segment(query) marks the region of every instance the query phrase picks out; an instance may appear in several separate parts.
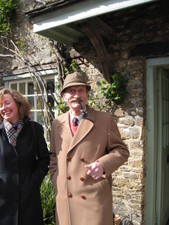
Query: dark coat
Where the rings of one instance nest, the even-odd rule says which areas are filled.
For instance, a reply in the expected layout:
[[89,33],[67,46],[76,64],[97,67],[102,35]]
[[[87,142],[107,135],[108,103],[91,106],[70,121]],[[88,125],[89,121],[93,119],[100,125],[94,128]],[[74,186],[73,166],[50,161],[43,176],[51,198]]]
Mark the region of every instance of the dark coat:
[[49,158],[47,146],[43,134],[43,129],[41,125],[35,122],[35,124],[37,135],[38,150],[37,151],[37,158],[36,155],[35,144],[35,140],[32,129],[30,121],[26,118],[25,118],[23,127],[18,137],[16,147],[14,147],[9,143],[4,127],[3,122],[0,126],[0,225],[43,225],[43,216],[41,203],[40,196],[40,188],[43,178],[47,174],[48,170]]
[[[56,224],[59,225],[106,225],[113,225],[112,194],[112,179],[111,174],[128,159],[129,153],[127,147],[121,139],[120,134],[112,116],[108,113],[102,112],[98,112],[88,108],[88,113],[87,117],[82,119],[73,138],[72,135],[69,124],[69,113],[61,114],[53,123],[51,145],[51,154],[50,169],[52,181],[56,192]],[[96,161],[100,161],[104,165],[105,174],[100,179],[96,180],[86,174],[88,169],[84,166]]]

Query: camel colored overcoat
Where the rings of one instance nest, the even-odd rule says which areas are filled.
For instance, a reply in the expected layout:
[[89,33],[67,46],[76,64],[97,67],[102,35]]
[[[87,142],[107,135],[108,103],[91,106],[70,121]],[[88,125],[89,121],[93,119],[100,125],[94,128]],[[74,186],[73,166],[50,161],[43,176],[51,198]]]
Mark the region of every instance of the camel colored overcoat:
[[[69,123],[69,112],[63,114],[53,121],[50,155],[51,156],[50,163],[50,170],[52,182],[55,188],[56,194],[56,225],[113,225],[112,200],[112,180],[111,173],[113,172],[126,161],[129,155],[129,152],[126,146],[121,139],[117,126],[112,117],[109,113],[95,111],[95,110],[88,108],[88,113],[87,117],[83,118],[80,123],[74,137],[72,135]],[[91,176],[87,175],[87,168],[84,166],[96,161],[99,161],[103,164],[105,173],[99,180],[94,180]]]

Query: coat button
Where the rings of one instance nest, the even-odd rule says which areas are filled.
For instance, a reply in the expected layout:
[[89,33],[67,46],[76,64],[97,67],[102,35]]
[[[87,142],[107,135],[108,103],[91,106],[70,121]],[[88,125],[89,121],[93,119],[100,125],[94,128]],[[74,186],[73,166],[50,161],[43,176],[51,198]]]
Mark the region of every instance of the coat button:
[[69,198],[72,198],[72,194],[70,193],[67,194]]
[[70,161],[71,159],[68,155],[66,158],[67,161]]
[[82,157],[79,159],[83,162],[84,162],[84,158]]
[[84,195],[79,196],[83,199],[86,199],[86,196]]
[[80,177],[80,180],[83,181],[84,181],[84,177]]
[[67,180],[71,180],[71,176],[67,176]]

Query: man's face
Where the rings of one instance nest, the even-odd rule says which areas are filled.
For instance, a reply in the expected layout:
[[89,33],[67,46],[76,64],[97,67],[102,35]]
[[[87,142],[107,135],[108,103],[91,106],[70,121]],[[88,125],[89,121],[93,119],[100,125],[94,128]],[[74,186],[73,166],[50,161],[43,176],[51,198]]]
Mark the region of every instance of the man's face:
[[81,104],[83,109],[84,109],[87,101],[88,95],[87,90],[85,85],[80,85],[78,86],[74,86],[66,88],[66,89],[62,95],[62,96],[69,107],[72,113],[76,114],[74,115],[79,115],[80,113],[80,106],[79,101]]

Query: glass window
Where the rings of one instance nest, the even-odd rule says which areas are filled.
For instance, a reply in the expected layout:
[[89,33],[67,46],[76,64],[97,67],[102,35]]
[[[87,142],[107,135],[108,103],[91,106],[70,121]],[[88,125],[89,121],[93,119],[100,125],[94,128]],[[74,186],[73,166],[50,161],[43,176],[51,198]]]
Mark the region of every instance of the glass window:
[[[49,77],[43,78],[44,81],[47,89],[47,96],[45,96],[45,94],[43,90],[43,85],[41,85],[42,90],[40,92],[39,87],[40,84],[36,85],[38,84],[35,83],[36,86],[34,88],[34,84],[31,79],[22,79],[14,82],[12,81],[9,82],[9,87],[16,90],[20,91],[28,100],[31,106],[31,120],[36,121],[44,126],[44,121],[43,120],[47,118],[47,115],[43,100],[44,97],[47,101],[47,103],[52,110],[53,110],[53,117],[55,112],[54,109],[54,100],[52,96],[55,92],[55,82],[54,75]],[[44,127],[44,131],[46,139],[49,140],[49,138],[47,132]]]
[[29,82],[28,85],[28,95],[33,94],[34,94],[34,89],[33,82]]
[[30,119],[33,121],[36,121],[35,114],[35,112],[33,111],[31,111]]
[[54,93],[54,79],[50,80],[47,80],[46,82],[47,86],[47,90],[49,94],[50,92]]
[[16,90],[17,90],[17,83],[12,83],[11,85],[11,89]]
[[37,122],[43,125],[44,125],[43,116],[42,118],[42,114],[39,110],[39,112],[37,112]]
[[36,108],[40,110],[44,108],[44,104],[43,101],[42,96],[39,96],[39,95],[35,97],[36,99],[36,105],[37,107]]
[[28,102],[30,103],[32,111],[33,110],[37,109],[36,108],[34,102],[34,96],[27,96]]
[[19,90],[24,96],[25,94],[25,83],[19,83]]

